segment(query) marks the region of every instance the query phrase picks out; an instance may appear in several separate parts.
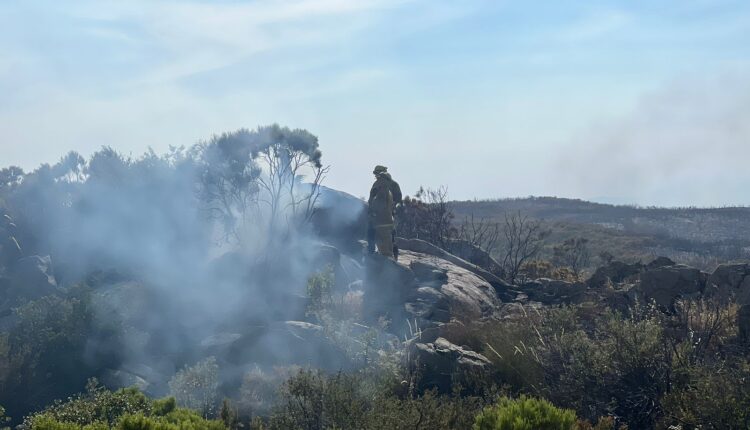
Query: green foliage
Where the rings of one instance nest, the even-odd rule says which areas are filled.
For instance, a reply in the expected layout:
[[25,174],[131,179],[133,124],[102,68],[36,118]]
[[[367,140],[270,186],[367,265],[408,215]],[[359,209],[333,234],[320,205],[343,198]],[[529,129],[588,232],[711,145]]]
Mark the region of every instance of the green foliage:
[[143,414],[126,415],[122,417],[115,428],[119,430],[227,430],[222,421],[211,420],[207,420],[194,412],[183,409],[178,409],[163,416],[147,416]]
[[473,428],[475,430],[571,430],[576,422],[576,415],[573,410],[561,409],[556,407],[546,400],[522,396],[517,399],[501,398],[496,405],[485,409],[476,418]]
[[152,412],[152,402],[136,388],[125,388],[113,392],[98,385],[94,379],[87,384],[87,390],[84,394],[80,394],[70,398],[66,402],[57,401],[50,405],[40,414],[32,416],[28,421],[31,423],[30,427],[35,427],[37,421],[43,418],[49,418],[55,421],[73,424],[80,426],[98,422],[102,422],[108,425],[112,425],[124,414],[146,411]]
[[313,274],[308,278],[306,291],[309,302],[307,312],[308,316],[312,316],[321,319],[323,314],[330,311],[333,303],[332,293],[335,280],[333,267],[329,264],[322,270]]
[[210,357],[190,367],[186,367],[175,374],[169,382],[170,392],[180,406],[186,407],[200,411],[204,417],[214,414],[218,400],[218,366],[214,357]]
[[225,398],[222,403],[222,406],[219,413],[219,417],[220,419],[228,429],[235,429],[239,427],[239,421],[238,410],[233,406],[231,401]]
[[269,429],[371,429],[376,430],[425,429],[441,429],[470,428],[475,416],[487,403],[482,397],[452,395],[454,396],[438,395],[432,390],[417,396],[409,392],[406,381],[398,382],[402,379],[391,373],[372,373],[368,371],[327,375],[315,371],[303,370],[285,382],[280,394],[280,400],[269,421]]
[[681,425],[686,428],[726,429],[747,428],[750,421],[750,362],[745,359],[739,359],[735,363],[723,361],[709,366],[692,366],[688,369],[683,369],[673,390],[666,395],[662,402],[664,415],[660,420],[660,428],[668,428],[672,425]]
[[[72,289],[66,297],[48,296],[27,303],[17,309],[18,323],[0,337],[0,403],[6,405],[13,416],[21,417],[31,410],[41,408],[56,398],[67,396],[83,388],[86,380],[101,368],[117,366],[117,361],[115,353],[119,340],[115,325],[102,323],[95,318],[88,288],[78,286]],[[85,354],[88,360],[82,360]]]
[[176,407],[175,398],[152,400],[135,388],[126,388],[112,392],[97,385],[95,381],[88,383],[88,391],[72,398],[65,402],[58,402],[42,411],[27,418],[23,427],[30,430],[96,430],[114,428],[124,430],[161,430],[196,429],[217,430],[226,428],[222,422],[206,420],[194,411]]

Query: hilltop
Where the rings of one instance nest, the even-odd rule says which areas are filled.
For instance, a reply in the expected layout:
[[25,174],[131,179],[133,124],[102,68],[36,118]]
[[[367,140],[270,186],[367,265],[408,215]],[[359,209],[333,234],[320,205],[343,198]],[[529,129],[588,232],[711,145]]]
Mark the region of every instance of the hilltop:
[[647,260],[658,255],[666,255],[678,261],[710,268],[720,261],[741,259],[750,256],[750,207],[730,207],[708,208],[684,207],[673,208],[602,204],[583,200],[552,197],[527,197],[502,199],[449,202],[449,206],[459,220],[472,215],[476,218],[500,222],[504,221],[504,214],[518,212],[544,221],[553,232],[547,240],[549,245],[574,236],[587,237],[595,253],[606,250],[618,258],[628,260]]

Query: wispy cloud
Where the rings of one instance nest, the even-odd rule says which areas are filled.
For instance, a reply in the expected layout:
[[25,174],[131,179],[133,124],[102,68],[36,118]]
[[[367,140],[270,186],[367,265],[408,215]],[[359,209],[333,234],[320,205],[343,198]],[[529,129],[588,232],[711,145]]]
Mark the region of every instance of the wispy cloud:
[[617,9],[602,10],[591,12],[584,17],[563,28],[559,33],[559,37],[562,41],[569,42],[581,42],[591,40],[595,40],[613,33],[624,29],[633,22],[635,17],[630,13],[626,11]]

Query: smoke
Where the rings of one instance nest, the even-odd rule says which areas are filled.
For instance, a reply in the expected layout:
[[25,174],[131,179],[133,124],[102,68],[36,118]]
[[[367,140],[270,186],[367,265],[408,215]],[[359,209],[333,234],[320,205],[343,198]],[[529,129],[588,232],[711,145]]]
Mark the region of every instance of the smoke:
[[[215,351],[216,344],[248,336],[248,330],[266,330],[276,322],[304,317],[306,279],[319,268],[317,261],[321,240],[311,226],[313,208],[323,205],[333,219],[356,220],[361,206],[339,206],[329,198],[317,201],[325,171],[316,137],[305,131],[273,126],[216,136],[190,148],[174,148],[164,156],[150,152],[138,158],[124,157],[111,148],[103,148],[86,161],[73,152],[53,166],[44,165],[13,183],[0,184],[0,194],[22,230],[21,241],[26,254],[51,254],[59,282],[67,286],[88,280],[93,286],[100,318],[124,324],[121,355],[126,370],[146,367],[169,378],[183,364],[190,364]],[[264,355],[289,357],[295,354],[267,339],[263,341]],[[225,373],[236,375],[243,369],[224,368]]]
[[745,166],[750,157],[750,83],[746,73],[728,73],[715,77],[681,81],[643,98],[629,116],[593,127],[560,156],[556,174],[573,194],[589,198],[607,198],[620,202],[656,205],[697,206],[750,205],[750,173]]

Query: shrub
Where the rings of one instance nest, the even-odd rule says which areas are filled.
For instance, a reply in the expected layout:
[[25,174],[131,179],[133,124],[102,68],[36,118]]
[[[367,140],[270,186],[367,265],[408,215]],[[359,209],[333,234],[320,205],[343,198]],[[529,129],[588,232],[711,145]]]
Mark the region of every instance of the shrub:
[[218,366],[214,357],[210,357],[190,367],[186,367],[175,374],[168,383],[171,395],[174,396],[179,405],[200,411],[203,416],[206,417],[214,413],[218,402]]
[[571,430],[576,422],[576,415],[574,411],[566,409],[559,409],[546,400],[522,396],[517,399],[501,398],[495,406],[488,407],[477,416],[473,426],[474,430]]
[[720,361],[711,365],[696,365],[682,372],[673,390],[664,397],[662,404],[664,415],[660,421],[661,428],[669,428],[673,425],[681,425],[686,428],[726,429],[735,428],[748,428],[750,421],[750,362],[744,359],[738,359],[739,362]]
[[488,403],[482,398],[474,396],[454,396],[438,395],[432,390],[416,397],[404,392],[401,378],[389,372],[381,373],[368,371],[327,375],[317,371],[302,370],[286,382],[280,394],[280,400],[269,421],[269,429],[302,429],[306,430],[337,429],[399,430],[403,429],[444,430],[460,428],[470,428],[477,413]]
[[81,426],[98,422],[111,426],[124,414],[143,412],[152,412],[153,403],[142,393],[137,388],[124,388],[113,392],[98,385],[96,380],[90,380],[85,393],[71,397],[65,402],[57,401],[48,407],[40,414],[32,415],[26,422],[26,427],[38,427],[37,421],[49,419],[58,422]]
[[7,407],[11,416],[20,417],[35,409],[40,409],[57,398],[66,397],[83,388],[88,378],[95,375],[103,368],[115,368],[119,365],[117,356],[119,335],[116,325],[104,324],[96,318],[90,300],[90,292],[87,287],[75,287],[64,297],[48,296],[27,303],[17,309],[18,323],[0,336],[0,403]]
[[151,400],[135,388],[125,388],[113,392],[98,386],[95,381],[88,383],[88,392],[73,397],[65,402],[58,402],[44,410],[27,418],[22,428],[33,430],[100,430],[113,428],[123,430],[163,430],[194,429],[217,430],[226,428],[220,421],[206,420],[194,411],[177,407],[174,398]]

